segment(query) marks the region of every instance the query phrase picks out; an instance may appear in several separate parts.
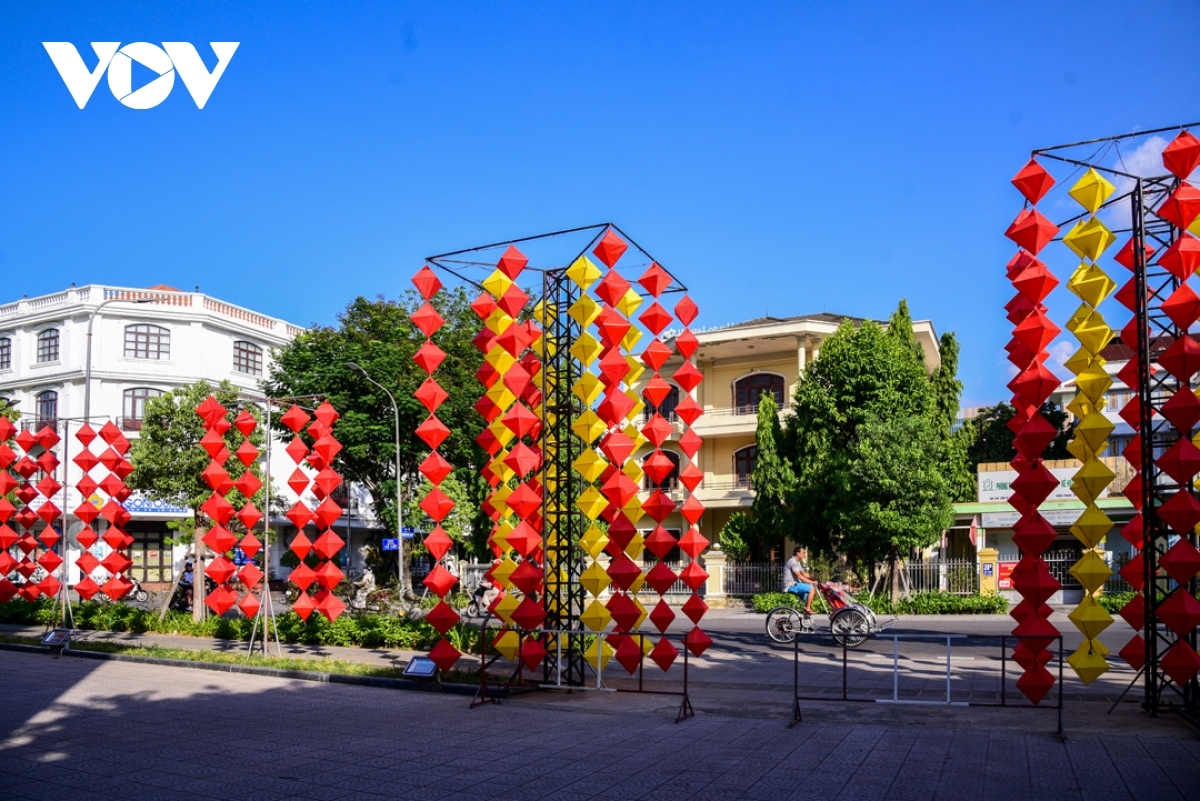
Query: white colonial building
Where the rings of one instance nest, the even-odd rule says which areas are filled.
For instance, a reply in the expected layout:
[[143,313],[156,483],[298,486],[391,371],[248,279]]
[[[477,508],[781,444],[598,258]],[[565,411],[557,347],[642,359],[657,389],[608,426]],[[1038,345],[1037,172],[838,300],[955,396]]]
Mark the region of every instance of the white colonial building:
[[[13,404],[20,413],[20,427],[35,430],[49,423],[67,440],[59,450],[79,447],[67,436],[76,430],[86,416],[96,428],[111,419],[132,439],[138,435],[149,398],[204,380],[215,386],[225,379],[249,395],[261,395],[260,384],[269,371],[273,351],[305,329],[228,303],[199,292],[185,292],[163,285],[142,289],[90,285],[36,298],[26,298],[0,306],[0,404]],[[171,570],[182,555],[164,546],[168,521],[190,516],[189,511],[133,495],[125,505],[133,517],[126,530],[136,540],[130,552],[133,577],[149,583],[171,581]],[[65,486],[58,505],[69,513],[65,516],[69,555],[63,554],[72,568],[79,551],[73,535],[83,526],[70,512],[83,501],[75,487],[81,476],[66,450],[58,478]],[[363,493],[352,492],[337,499],[349,510],[338,530],[346,540],[351,522],[359,529],[375,522]],[[270,466],[273,488],[291,504],[297,499],[285,482],[295,467],[276,439]],[[288,520],[275,516],[272,527],[287,537]],[[272,547],[272,563],[277,563],[281,548]],[[73,583],[79,578],[74,568],[69,579]]]

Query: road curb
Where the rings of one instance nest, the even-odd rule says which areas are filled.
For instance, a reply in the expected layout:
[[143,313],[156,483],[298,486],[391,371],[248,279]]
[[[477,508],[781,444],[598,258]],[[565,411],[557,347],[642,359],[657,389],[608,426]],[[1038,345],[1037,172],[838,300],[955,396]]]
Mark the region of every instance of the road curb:
[[[440,684],[384,677],[377,677],[272,668],[252,665],[238,665],[131,655],[68,649],[63,655],[95,660],[127,662],[176,667],[308,681],[320,683],[341,684],[423,692],[439,692],[449,694],[473,696],[479,690],[476,685],[449,683]],[[13,643],[0,643],[0,650],[26,653],[45,654],[49,651],[46,647]],[[510,694],[510,690],[488,688],[493,696],[505,697]]]

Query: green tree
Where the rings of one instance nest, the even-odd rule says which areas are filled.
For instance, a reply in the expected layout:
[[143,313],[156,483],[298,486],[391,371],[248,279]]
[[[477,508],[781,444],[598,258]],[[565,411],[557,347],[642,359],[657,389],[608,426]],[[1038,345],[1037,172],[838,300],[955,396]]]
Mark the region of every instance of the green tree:
[[755,464],[751,478],[755,493],[752,506],[752,518],[742,532],[749,547],[762,551],[778,548],[782,549],[784,536],[787,530],[788,498],[796,481],[792,468],[779,452],[779,445],[783,438],[776,401],[770,393],[764,393],[760,399],[757,415]]
[[[1016,455],[1014,444],[1015,435],[1008,425],[1017,411],[1010,403],[1002,402],[993,406],[983,408],[976,416],[964,422],[964,427],[972,430],[972,443],[968,453],[968,462],[976,472],[980,463],[1000,462],[1009,463]],[[1058,429],[1059,433],[1043,453],[1044,459],[1074,459],[1067,449],[1072,433],[1072,427],[1068,422],[1068,413],[1061,407],[1048,400],[1041,408],[1041,413],[1051,425]]]
[[957,412],[958,380],[952,375],[958,350],[952,338],[942,342],[951,346],[952,362],[946,372],[927,373],[921,349],[915,339],[906,303],[902,302],[885,329],[870,321],[857,326],[849,320],[824,342],[819,356],[798,382],[783,439],[785,453],[796,478],[783,519],[792,538],[824,553],[844,553],[859,564],[901,558],[911,549],[932,545],[951,521],[956,478],[961,468],[950,460],[965,457],[966,447],[954,448],[950,423]]
[[751,524],[752,519],[749,514],[740,511],[732,513],[719,533],[719,545],[728,558],[735,561],[745,560],[749,555],[750,548],[744,536]]
[[[325,395],[341,415],[334,432],[344,448],[337,457],[337,468],[348,478],[361,483],[369,492],[381,520],[394,537],[397,531],[397,480],[402,481],[406,507],[403,518],[419,515],[416,490],[423,479],[417,469],[430,450],[414,431],[430,414],[413,395],[428,377],[412,359],[426,339],[410,318],[423,302],[414,291],[398,300],[355,298],[339,316],[337,326],[311,328],[277,351],[264,391],[273,397]],[[433,339],[447,356],[433,377],[449,395],[436,414],[452,433],[438,450],[454,467],[473,509],[477,509],[487,485],[476,477],[484,455],[474,440],[482,429],[482,418],[472,407],[482,388],[474,376],[482,358],[471,340],[482,327],[463,289],[439,293],[433,304],[446,321]],[[394,395],[399,412],[399,477],[396,470],[397,456],[393,408],[386,394],[345,366],[352,361]]]
[[[199,443],[205,432],[204,425],[194,409],[210,395],[229,408],[239,408],[239,391],[226,380],[214,388],[204,380],[169,392],[147,402],[142,429],[131,445],[130,458],[133,469],[127,482],[131,489],[138,490],[153,499],[185,507],[193,511],[194,519],[174,527],[178,534],[173,540],[184,545],[191,542],[194,525],[205,524],[199,507],[213,494],[201,475],[212,459]],[[231,456],[223,466],[234,481],[249,470],[261,479],[262,473],[257,460],[246,466],[237,458]],[[237,509],[250,499],[260,507],[266,494],[261,490],[248,500],[235,489],[225,496]],[[226,446],[232,454],[243,442],[242,434],[232,426],[225,436]],[[266,439],[260,427],[251,434],[251,443],[261,449]],[[243,407],[260,420],[261,412],[253,403]],[[243,532],[235,518],[228,527],[235,534]]]

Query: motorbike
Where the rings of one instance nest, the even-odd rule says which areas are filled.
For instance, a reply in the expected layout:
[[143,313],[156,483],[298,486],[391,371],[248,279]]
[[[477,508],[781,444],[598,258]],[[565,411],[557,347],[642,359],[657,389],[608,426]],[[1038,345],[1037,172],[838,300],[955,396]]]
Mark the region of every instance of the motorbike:
[[125,578],[132,586],[128,594],[135,602],[143,603],[149,600],[149,592],[145,590],[139,580],[132,576],[127,575]]

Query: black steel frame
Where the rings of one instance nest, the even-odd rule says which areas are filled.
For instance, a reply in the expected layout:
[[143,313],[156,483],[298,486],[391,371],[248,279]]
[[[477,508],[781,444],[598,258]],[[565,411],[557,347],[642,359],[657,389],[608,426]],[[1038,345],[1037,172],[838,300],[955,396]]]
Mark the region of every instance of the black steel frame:
[[[1173,175],[1143,177],[1100,164],[1096,154],[1086,159],[1071,158],[1059,152],[1079,146],[1117,142],[1130,138],[1200,126],[1195,122],[1033,150],[1031,156],[1051,159],[1130,180],[1134,187],[1127,193],[1108,199],[1105,208],[1129,199],[1131,228],[1113,230],[1132,237],[1136,300],[1138,379],[1137,395],[1140,401],[1141,499],[1145,542],[1142,551],[1144,585],[1142,591],[1146,611],[1142,634],[1146,647],[1146,662],[1141,671],[1143,679],[1143,710],[1152,714],[1170,710],[1200,724],[1200,680],[1195,676],[1181,688],[1161,669],[1161,657],[1176,640],[1174,633],[1158,622],[1158,610],[1171,593],[1168,576],[1158,562],[1167,549],[1168,537],[1174,533],[1156,514],[1157,507],[1179,490],[1198,495],[1193,485],[1180,485],[1158,467],[1154,460],[1181,437],[1191,438],[1197,430],[1180,431],[1158,413],[1179,387],[1176,379],[1164,370],[1150,373],[1150,364],[1179,337],[1189,335],[1187,330],[1178,328],[1161,309],[1161,305],[1182,282],[1158,264],[1157,257],[1184,233],[1152,212],[1180,183]],[[1195,577],[1175,591],[1200,591],[1200,579]],[[1198,643],[1195,629],[1185,637],[1194,651]],[[1192,545],[1200,544],[1194,530],[1187,535]],[[1060,224],[1064,227],[1086,215],[1078,215]],[[1146,245],[1156,248],[1150,259],[1146,259]]]
[[633,249],[664,269],[673,279],[665,293],[687,292],[686,286],[615,223],[604,222],[449,252],[425,258],[427,263],[480,289],[482,285],[468,274],[468,269],[494,269],[496,263],[470,258],[477,254],[519,244],[575,234],[590,234],[587,244],[562,264],[549,266],[531,263],[525,268],[541,272],[541,292],[547,319],[543,333],[544,341],[541,376],[544,410],[544,423],[539,442],[543,457],[541,480],[543,491],[543,594],[546,629],[571,632],[553,635],[567,638],[562,649],[564,665],[558,665],[557,649],[550,647],[542,666],[546,683],[554,675],[562,675],[562,682],[571,688],[585,685],[584,639],[588,633],[580,620],[587,598],[580,579],[583,569],[582,549],[577,545],[588,524],[575,502],[585,490],[585,482],[571,467],[586,446],[570,427],[584,407],[570,389],[583,374],[583,367],[569,352],[583,329],[566,311],[580,298],[580,289],[567,275],[568,268],[581,256],[585,256],[610,229],[616,232]]

